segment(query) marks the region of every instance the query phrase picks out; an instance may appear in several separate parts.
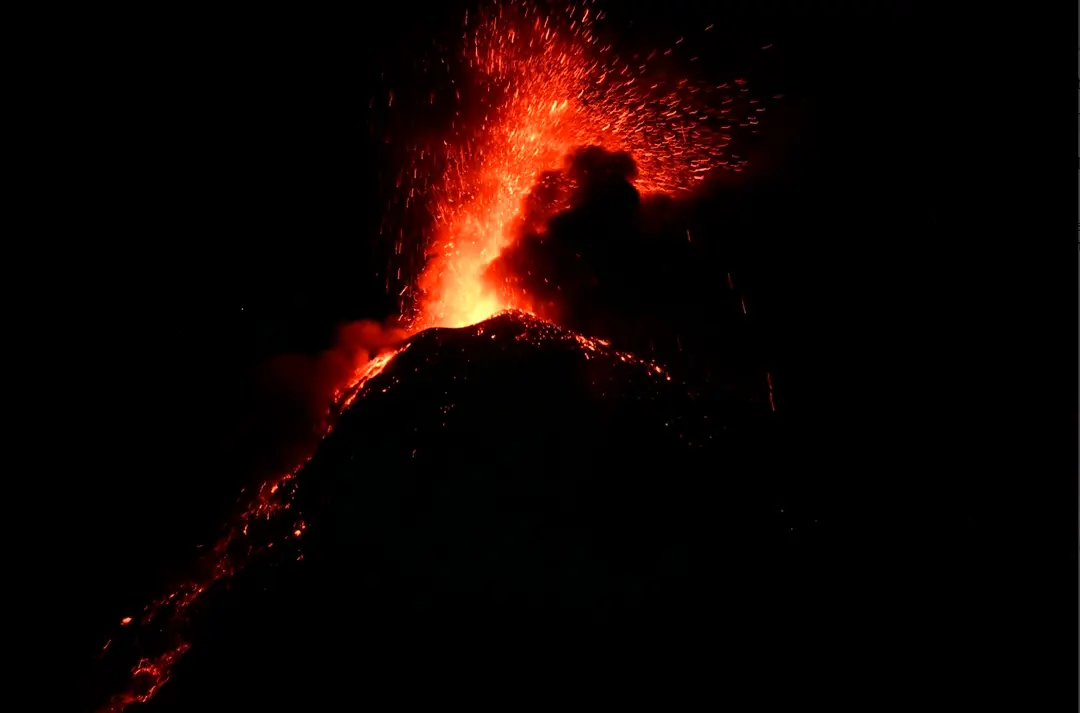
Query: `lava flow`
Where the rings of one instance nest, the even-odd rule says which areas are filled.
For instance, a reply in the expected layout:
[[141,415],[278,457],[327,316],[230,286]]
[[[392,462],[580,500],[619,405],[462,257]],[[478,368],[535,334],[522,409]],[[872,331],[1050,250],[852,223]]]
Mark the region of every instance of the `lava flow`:
[[[102,709],[101,713],[118,713],[132,704],[147,702],[170,677],[174,666],[190,647],[181,630],[193,605],[215,585],[233,575],[256,555],[271,547],[281,538],[276,528],[267,526],[283,517],[293,516],[284,539],[300,538],[306,528],[303,518],[292,509],[297,476],[311,457],[288,473],[264,482],[246,504],[237,518],[224,532],[200,565],[200,575],[182,584],[145,607],[139,618],[125,617],[120,622],[122,627],[139,626],[145,629],[159,628],[165,637],[161,652],[155,656],[141,658],[131,671],[132,685],[129,689],[114,695]],[[384,352],[359,367],[353,375],[335,394],[335,409],[346,409],[363,391],[369,380],[379,374],[394,357],[409,346],[405,345],[395,350]],[[323,439],[333,430],[333,421],[328,421],[323,433]],[[103,655],[109,650],[112,639],[103,647]]]
[[[595,23],[603,17],[589,0],[554,10],[526,2],[496,3],[477,18],[467,18],[464,46],[457,60],[482,106],[464,107],[449,139],[418,147],[403,176],[402,190],[417,198],[416,207],[430,212],[433,230],[427,262],[411,291],[410,330],[413,334],[432,327],[458,327],[475,324],[509,308],[531,312],[528,294],[514,294],[491,284],[485,268],[513,241],[524,199],[544,172],[559,169],[566,154],[579,147],[592,146],[630,153],[637,165],[636,187],[644,193],[689,191],[713,169],[739,170],[744,162],[727,151],[734,126],[755,126],[759,109],[749,109],[749,117],[734,116],[745,91],[742,80],[717,86],[670,79],[651,71],[650,62],[671,52],[661,48],[644,57],[621,58],[599,39]],[[302,465],[260,487],[205,558],[200,575],[147,606],[140,616],[124,618],[120,626],[155,632],[155,654],[139,660],[131,670],[130,689],[112,697],[102,710],[114,713],[153,697],[189,646],[183,631],[189,614],[201,596],[276,542],[275,530],[288,520],[287,538],[301,538],[306,525],[292,503]],[[405,346],[364,363],[336,393],[332,415],[349,407]],[[580,347],[588,351],[605,348],[604,343],[577,336]],[[666,377],[659,366],[643,365]],[[556,212],[568,206],[555,204],[550,210]]]

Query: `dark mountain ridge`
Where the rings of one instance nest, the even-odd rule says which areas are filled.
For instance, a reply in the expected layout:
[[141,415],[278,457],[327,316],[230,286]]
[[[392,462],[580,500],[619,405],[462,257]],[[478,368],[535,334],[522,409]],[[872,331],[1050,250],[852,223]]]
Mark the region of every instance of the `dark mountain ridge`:
[[[751,642],[788,628],[798,612],[825,605],[837,569],[822,559],[818,540],[827,529],[789,471],[793,455],[784,451],[776,415],[725,393],[696,389],[649,362],[521,313],[507,313],[468,328],[428,330],[411,338],[381,372],[366,382],[302,470],[285,530],[298,512],[307,526],[303,538],[281,540],[193,611],[188,637],[193,646],[147,709],[160,711],[202,709],[329,710],[358,688],[425,696],[415,682],[451,678],[467,688],[477,671],[541,671],[553,645],[562,663],[598,655],[612,665],[643,641],[684,635]],[[667,658],[655,649],[647,660]]]

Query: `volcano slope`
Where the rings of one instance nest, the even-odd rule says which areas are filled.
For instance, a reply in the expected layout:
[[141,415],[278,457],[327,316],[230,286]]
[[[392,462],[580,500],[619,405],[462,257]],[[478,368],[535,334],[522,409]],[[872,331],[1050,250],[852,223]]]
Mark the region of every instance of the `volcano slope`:
[[309,526],[301,541],[288,540],[232,580],[229,591],[209,601],[191,630],[192,649],[146,709],[335,710],[358,694],[436,695],[440,680],[487,688],[495,671],[545,671],[581,656],[613,661],[628,637],[685,636],[689,641],[744,634],[751,639],[783,625],[795,608],[811,606],[809,577],[822,575],[814,557],[812,514],[798,522],[771,414],[719,394],[696,393],[659,367],[525,315],[510,312],[466,329],[432,329],[416,335],[337,417],[335,427],[299,475],[295,506]]

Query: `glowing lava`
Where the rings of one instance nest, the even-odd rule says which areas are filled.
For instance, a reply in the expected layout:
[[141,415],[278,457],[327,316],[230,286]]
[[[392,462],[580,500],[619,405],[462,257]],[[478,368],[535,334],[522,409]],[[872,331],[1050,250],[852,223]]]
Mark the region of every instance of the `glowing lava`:
[[[174,666],[190,647],[181,630],[192,607],[219,582],[232,576],[254,557],[273,546],[278,539],[300,539],[307,527],[299,513],[293,511],[297,475],[310,460],[310,456],[290,472],[264,482],[247,502],[234,522],[230,524],[200,564],[200,574],[145,607],[138,623],[145,629],[158,628],[167,639],[162,652],[155,656],[141,658],[131,671],[131,688],[115,695],[100,709],[101,713],[119,713],[132,704],[147,702],[170,677]],[[331,413],[345,409],[363,393],[368,382],[384,370],[394,357],[408,348],[407,344],[399,348],[379,355],[359,367],[349,380],[337,390]],[[269,526],[288,514],[293,518],[283,538],[279,534],[279,528]],[[333,431],[333,422],[328,420],[321,438],[325,438]],[[133,617],[124,617],[120,623],[126,627],[133,623]],[[103,656],[112,644],[111,638],[102,649]]]
[[[571,149],[591,145],[630,153],[638,165],[637,188],[643,192],[688,190],[716,167],[739,171],[743,162],[727,153],[731,127],[757,124],[755,109],[747,119],[734,116],[744,81],[716,86],[671,79],[652,71],[651,63],[671,50],[656,50],[644,57],[621,58],[599,40],[595,24],[603,15],[588,1],[552,11],[526,2],[496,3],[467,27],[460,58],[478,106],[463,107],[450,139],[417,148],[402,188],[410,196],[424,196],[435,227],[428,260],[413,289],[412,334],[431,327],[458,327],[475,324],[509,308],[529,311],[528,295],[514,295],[484,282],[485,268],[511,243],[523,200],[543,172],[558,168]],[[280,530],[263,524],[289,518],[286,538],[300,538],[307,526],[293,507],[296,477],[305,464],[261,486],[203,561],[200,575],[147,606],[141,617],[123,619],[122,625],[164,632],[158,655],[140,660],[131,671],[132,687],[112,698],[102,710],[115,713],[155,695],[189,645],[182,636],[190,608],[212,587],[274,544]],[[385,369],[401,349],[383,354],[360,366],[350,381],[337,390],[333,412],[340,412],[364,394],[366,384]],[[606,342],[574,336],[587,354],[608,349]],[[660,367],[641,361],[652,374],[669,379]],[[633,355],[618,353],[621,361],[639,361]]]

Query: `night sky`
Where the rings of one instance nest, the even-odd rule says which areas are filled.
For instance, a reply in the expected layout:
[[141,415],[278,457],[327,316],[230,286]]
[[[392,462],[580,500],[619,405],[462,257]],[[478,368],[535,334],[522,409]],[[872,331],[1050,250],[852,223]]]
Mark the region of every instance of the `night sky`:
[[[78,353],[78,396],[65,406],[63,458],[74,473],[59,516],[72,533],[55,564],[74,582],[94,582],[87,595],[69,603],[71,667],[97,651],[118,614],[135,609],[187,563],[193,543],[206,541],[233,505],[237,492],[268,471],[289,466],[308,444],[305,380],[282,381],[281,357],[310,358],[334,346],[337,325],[361,319],[385,320],[398,312],[397,285],[387,291],[389,242],[378,233],[395,168],[376,128],[386,121],[375,101],[435,36],[453,38],[463,10],[454,3],[421,14],[413,5],[393,3],[354,17],[224,11],[150,20],[131,42],[100,44],[104,63],[86,74],[70,182],[78,188],[69,211],[79,217],[69,261],[80,295],[55,328],[60,353]],[[707,76],[739,75],[785,98],[763,126],[740,182],[705,201],[703,221],[714,220],[758,322],[755,337],[775,379],[778,407],[830,513],[843,519],[875,585],[889,590],[901,614],[887,626],[949,619],[941,646],[952,647],[966,676],[976,669],[973,653],[992,639],[980,617],[992,608],[980,579],[1013,547],[989,529],[1004,516],[989,503],[1002,488],[990,465],[1025,473],[1042,469],[1042,458],[1014,451],[976,455],[996,430],[957,423],[985,403],[991,371],[959,348],[976,337],[1001,350],[1015,349],[1019,337],[994,334],[994,313],[1032,309],[1004,272],[995,278],[966,245],[988,239],[956,236],[973,206],[1003,192],[977,159],[985,157],[974,88],[966,84],[973,54],[956,41],[956,22],[902,2],[873,3],[873,10],[850,3],[733,2],[718,10],[693,2],[634,0],[609,13],[627,42],[657,43],[715,22],[717,50],[693,69]],[[969,278],[996,289],[985,301],[961,280]]]

